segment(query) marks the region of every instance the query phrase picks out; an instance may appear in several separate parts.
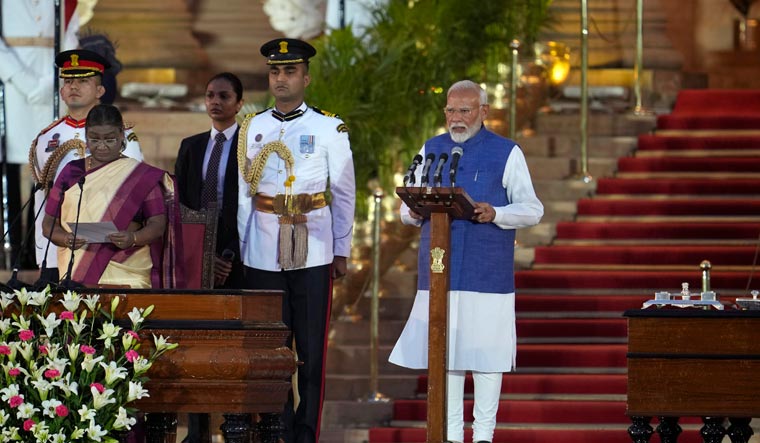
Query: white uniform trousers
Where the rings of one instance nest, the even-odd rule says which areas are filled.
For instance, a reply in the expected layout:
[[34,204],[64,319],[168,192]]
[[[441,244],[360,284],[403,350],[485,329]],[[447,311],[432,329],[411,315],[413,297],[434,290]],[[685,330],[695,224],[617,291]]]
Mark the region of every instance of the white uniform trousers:
[[[474,384],[473,435],[473,442],[487,441],[492,443],[501,390],[502,373],[488,373],[472,371]],[[464,442],[464,408],[463,408],[465,377],[466,371],[447,371],[447,440],[453,442]]]

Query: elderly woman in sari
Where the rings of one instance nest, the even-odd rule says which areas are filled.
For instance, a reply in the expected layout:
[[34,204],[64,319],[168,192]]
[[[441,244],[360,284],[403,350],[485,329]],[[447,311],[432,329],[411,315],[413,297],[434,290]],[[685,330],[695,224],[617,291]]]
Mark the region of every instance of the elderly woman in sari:
[[[43,225],[45,235],[58,247],[59,273],[70,280],[87,286],[110,285],[138,288],[177,287],[177,278],[173,265],[176,254],[174,240],[177,236],[176,228],[173,179],[167,172],[122,155],[125,146],[123,118],[116,107],[101,104],[94,107],[88,114],[85,129],[89,157],[71,162],[64,167],[48,197]],[[88,243],[84,238],[75,236],[74,228],[77,222],[112,222],[117,229],[97,242]],[[73,265],[68,273],[73,250]]]

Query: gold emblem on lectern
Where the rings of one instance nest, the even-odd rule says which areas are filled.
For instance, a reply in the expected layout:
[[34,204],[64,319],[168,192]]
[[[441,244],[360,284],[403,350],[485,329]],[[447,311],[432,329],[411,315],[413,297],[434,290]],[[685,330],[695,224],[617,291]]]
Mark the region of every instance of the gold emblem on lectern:
[[441,249],[440,247],[436,247],[430,251],[432,257],[431,272],[436,273],[443,273],[445,267],[442,262],[445,254],[445,250]]

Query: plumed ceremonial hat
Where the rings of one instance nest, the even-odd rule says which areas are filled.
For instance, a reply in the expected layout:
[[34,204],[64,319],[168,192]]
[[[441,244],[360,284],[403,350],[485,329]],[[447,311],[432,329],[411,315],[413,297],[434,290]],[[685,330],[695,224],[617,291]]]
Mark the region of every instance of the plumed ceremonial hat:
[[282,38],[269,41],[263,45],[260,50],[261,54],[267,58],[267,65],[273,65],[307,63],[310,58],[316,55],[316,49],[308,43],[298,39]]
[[88,77],[96,75],[102,75],[111,65],[104,57],[95,52],[82,49],[75,49],[59,53],[55,58],[55,62],[59,69],[59,77],[64,78],[77,78]]

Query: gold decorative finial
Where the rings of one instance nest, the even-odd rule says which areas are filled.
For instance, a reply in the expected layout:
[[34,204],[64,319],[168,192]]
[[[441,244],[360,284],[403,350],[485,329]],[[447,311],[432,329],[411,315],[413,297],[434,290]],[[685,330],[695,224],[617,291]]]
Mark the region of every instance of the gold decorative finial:
[[278,43],[280,47],[279,52],[285,54],[283,53],[288,53],[288,42],[286,41],[282,41]]

